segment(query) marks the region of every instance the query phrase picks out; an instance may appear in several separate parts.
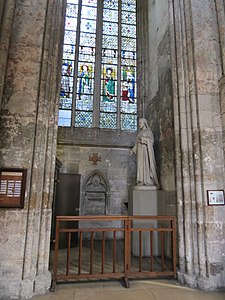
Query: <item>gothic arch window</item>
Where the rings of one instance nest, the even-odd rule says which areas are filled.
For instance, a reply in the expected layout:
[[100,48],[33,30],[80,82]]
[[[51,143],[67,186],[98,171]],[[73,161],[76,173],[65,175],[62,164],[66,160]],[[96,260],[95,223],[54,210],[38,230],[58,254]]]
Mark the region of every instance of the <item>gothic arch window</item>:
[[136,0],[67,0],[64,37],[62,71],[60,95],[59,108],[59,126],[94,127],[128,130],[133,131],[137,129],[137,108],[136,59]]

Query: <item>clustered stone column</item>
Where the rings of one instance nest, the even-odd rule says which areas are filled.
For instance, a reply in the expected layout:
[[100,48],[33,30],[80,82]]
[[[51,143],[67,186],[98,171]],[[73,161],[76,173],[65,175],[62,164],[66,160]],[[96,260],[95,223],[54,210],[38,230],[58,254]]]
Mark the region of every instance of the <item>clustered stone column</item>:
[[174,89],[174,122],[175,130],[177,193],[178,227],[179,255],[179,279],[191,286],[211,290],[219,289],[225,287],[225,263],[223,259],[225,252],[224,245],[225,241],[224,234],[225,225],[224,220],[225,207],[207,206],[207,190],[219,190],[224,188],[224,157],[222,139],[222,128],[218,80],[221,76],[221,59],[219,55],[219,38],[217,25],[216,8],[214,1],[204,0],[205,1],[170,0],[172,48],[173,79]]
[[[57,110],[60,76],[60,63],[59,59],[60,47],[60,41],[62,36],[63,0],[23,1],[5,1],[5,5],[11,9],[7,11],[4,22],[6,28],[1,28],[5,42],[0,52],[4,54],[0,64],[5,66],[6,73],[4,82],[4,92],[2,100],[0,123],[1,142],[0,147],[0,167],[10,167],[27,168],[27,177],[24,209],[0,209],[1,238],[0,249],[1,257],[0,268],[3,274],[0,285],[0,295],[4,297],[20,297],[24,299],[30,297],[34,294],[44,292],[50,286],[51,276],[48,270],[51,217],[51,206],[55,160],[57,122]],[[13,18],[12,30],[9,29]]]

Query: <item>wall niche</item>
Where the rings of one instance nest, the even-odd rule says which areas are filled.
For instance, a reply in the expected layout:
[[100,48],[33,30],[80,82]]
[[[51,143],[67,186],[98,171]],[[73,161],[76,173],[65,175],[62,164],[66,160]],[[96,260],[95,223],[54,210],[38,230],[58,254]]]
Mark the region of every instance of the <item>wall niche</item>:
[[104,215],[108,213],[109,209],[109,184],[107,179],[99,170],[95,170],[90,174],[87,177],[84,181],[82,192],[83,214],[86,215]]

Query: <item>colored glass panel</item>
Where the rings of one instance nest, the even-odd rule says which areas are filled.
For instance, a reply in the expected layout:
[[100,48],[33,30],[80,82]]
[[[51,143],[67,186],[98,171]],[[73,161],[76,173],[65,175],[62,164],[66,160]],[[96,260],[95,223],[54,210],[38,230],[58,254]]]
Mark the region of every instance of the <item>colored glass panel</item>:
[[104,99],[104,98],[105,97],[101,96],[100,107],[100,111],[103,112],[115,112],[113,113],[117,112],[117,101],[113,101],[112,103],[112,101],[108,102],[109,101],[105,102]]
[[137,129],[137,117],[135,113],[134,115],[128,114],[122,114],[121,117],[121,129],[123,130],[136,131]]
[[78,10],[78,6],[76,5],[71,4],[67,4],[66,11],[66,16],[72,17],[76,18],[77,16]]
[[103,48],[117,49],[118,47],[118,37],[116,36],[111,36],[103,35],[102,44]]
[[135,97],[136,99],[135,90],[135,68],[132,69],[130,68],[123,67],[122,70],[122,83],[121,88],[122,86],[121,99],[123,101],[127,101],[130,103],[135,103]]
[[67,30],[71,30],[76,31],[77,29],[77,20],[76,18],[68,17],[67,15],[65,22],[65,29]]
[[66,45],[66,43],[63,47],[63,59],[74,60],[75,54],[75,46],[73,45]]
[[70,98],[60,97],[59,106],[60,109],[70,109],[71,111],[72,107],[72,98]]
[[117,71],[116,66],[109,65],[105,65],[103,66],[102,75],[102,93],[103,97],[102,101],[105,102],[115,102],[116,100],[115,98],[116,94],[116,85]]
[[102,57],[107,57],[111,59],[112,58],[117,58],[118,54],[117,55],[118,51],[114,49],[107,49],[103,48],[102,51]]
[[131,11],[135,12],[136,10],[136,0],[123,0],[122,3],[122,10]]
[[126,60],[130,62],[132,62],[133,65],[135,63],[136,65],[136,52],[134,51],[130,51],[122,50],[121,54],[122,60],[126,61]]
[[93,95],[87,94],[83,94],[81,95],[77,95],[76,106],[76,110],[83,111],[92,111],[93,109]]
[[95,47],[95,36],[96,38],[95,34],[85,33],[81,33],[80,38],[80,45],[82,46],[86,46]]
[[64,38],[64,44],[73,44],[73,45],[75,44],[76,36],[76,32],[72,31],[65,31]]
[[122,39],[122,49],[125,50],[136,51],[136,39],[124,37]]
[[137,111],[137,107],[136,100],[135,98],[135,103],[131,103],[127,101],[121,101],[121,112],[123,113],[132,114],[136,114]]
[[96,8],[97,4],[97,0],[82,0],[82,5],[93,6],[95,6]]
[[78,1],[80,0],[67,0],[68,5],[69,3],[73,4],[77,4],[78,6]]
[[118,9],[118,0],[104,0],[104,8],[114,9]]
[[122,36],[125,37],[132,37],[134,38],[136,34],[136,26],[130,25],[122,25]]
[[81,31],[84,32],[95,33],[96,31],[96,22],[91,20],[82,20],[81,25]]
[[58,121],[58,125],[61,126],[71,126],[71,110],[63,110],[59,109]]
[[73,85],[73,62],[71,61],[64,60],[62,66],[62,73],[61,82],[60,93],[60,97],[67,98],[68,98],[72,97]]
[[103,57],[102,59],[102,63],[105,64],[115,64],[113,65],[117,64],[117,58],[115,58]]
[[79,69],[77,87],[77,92],[79,96],[80,99],[83,94],[88,95],[93,94],[93,70],[94,72],[92,64],[84,63],[79,63]]
[[105,21],[109,21],[118,22],[118,11],[116,10],[108,9],[104,9],[103,14],[103,20]]
[[116,129],[116,120],[117,114],[107,113],[100,113],[100,126],[101,128],[105,128]]
[[93,114],[92,112],[80,111],[76,111],[75,126],[78,127],[91,127],[92,125],[92,118]]
[[123,12],[122,15],[122,23],[127,24],[137,25],[136,24],[136,15],[135,13],[127,12]]
[[104,22],[103,25],[103,34],[112,35],[117,35],[118,33],[118,25],[117,23],[109,22]]
[[95,47],[86,47],[80,46],[79,49],[79,60],[81,61],[90,62],[94,62],[95,60]]
[[97,9],[93,7],[91,7],[83,6],[82,9],[81,14],[81,18],[84,19],[92,20],[96,20],[97,14]]

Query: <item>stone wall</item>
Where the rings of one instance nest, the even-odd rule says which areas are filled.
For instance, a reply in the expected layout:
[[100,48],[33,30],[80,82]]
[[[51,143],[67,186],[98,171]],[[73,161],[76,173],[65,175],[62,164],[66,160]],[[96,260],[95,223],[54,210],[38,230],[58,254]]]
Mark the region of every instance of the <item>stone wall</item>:
[[[57,158],[62,162],[61,172],[70,173],[77,173],[81,174],[81,196],[82,192],[83,183],[88,176],[90,174],[95,170],[100,171],[108,180],[110,187],[110,202],[108,214],[122,214],[127,212],[123,203],[128,201],[128,191],[129,187],[135,184],[136,174],[136,156],[129,156],[129,151],[135,144],[136,133],[117,130],[112,130],[108,129],[102,130],[98,128],[65,128],[61,127],[58,131],[58,135]],[[101,157],[101,161],[97,161],[95,166],[91,160],[90,162],[89,157],[93,157],[93,153],[98,153],[98,157]],[[80,214],[86,214],[83,210],[82,195],[81,198],[80,208],[81,208]]]
[[148,96],[145,103],[145,115],[149,122],[155,137],[155,153],[159,177],[162,189],[168,191],[175,191],[175,185],[174,154],[173,111],[171,63],[170,38],[169,25],[169,19],[168,0],[157,1],[153,0],[148,0],[148,23],[149,41],[147,46],[148,48],[149,61],[148,84]]

